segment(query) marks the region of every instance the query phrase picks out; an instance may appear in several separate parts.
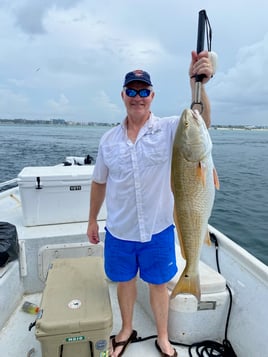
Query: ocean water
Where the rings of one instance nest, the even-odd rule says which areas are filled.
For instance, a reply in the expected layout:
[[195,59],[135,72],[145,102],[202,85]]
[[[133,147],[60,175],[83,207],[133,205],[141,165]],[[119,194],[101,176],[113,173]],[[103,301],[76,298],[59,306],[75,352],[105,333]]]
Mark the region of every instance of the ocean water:
[[[213,156],[220,182],[220,189],[216,194],[214,206],[209,223],[215,227],[268,265],[268,131],[255,130],[215,130],[210,131],[213,144]],[[80,156],[84,157],[89,154],[96,158],[98,143],[101,135],[110,128],[106,126],[76,126],[32,125],[0,125],[0,155],[1,159],[0,174],[0,182],[15,178],[24,166],[39,166],[54,165],[64,161],[66,156]]]
[[268,265],[268,131],[238,130],[212,130],[211,135],[213,143],[213,153],[214,163],[217,170],[220,182],[220,190],[217,192],[210,223],[229,237]]

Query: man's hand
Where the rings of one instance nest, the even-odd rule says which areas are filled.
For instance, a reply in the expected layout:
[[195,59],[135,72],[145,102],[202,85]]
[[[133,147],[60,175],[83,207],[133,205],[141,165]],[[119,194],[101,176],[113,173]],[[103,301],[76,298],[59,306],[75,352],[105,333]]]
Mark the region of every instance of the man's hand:
[[99,227],[97,223],[97,221],[93,221],[95,222],[89,222],[87,230],[87,235],[89,239],[89,242],[93,244],[98,244],[100,240],[99,237]]
[[201,74],[205,75],[205,76],[202,81],[202,85],[208,82],[215,72],[214,63],[212,63],[211,58],[208,51],[202,51],[198,55],[196,51],[192,51],[191,56],[192,54],[192,58],[189,70],[189,75],[191,79],[191,81],[195,81],[195,75],[201,75]]

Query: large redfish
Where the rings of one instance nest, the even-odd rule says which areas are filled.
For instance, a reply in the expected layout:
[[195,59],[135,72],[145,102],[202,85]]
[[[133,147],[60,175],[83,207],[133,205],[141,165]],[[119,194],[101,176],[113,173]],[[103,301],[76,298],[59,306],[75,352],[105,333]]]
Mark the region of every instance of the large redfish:
[[201,296],[199,274],[199,263],[202,245],[206,237],[208,237],[208,220],[211,214],[215,195],[215,185],[218,189],[219,184],[216,172],[214,168],[212,157],[212,142],[208,130],[202,117],[197,111],[193,111],[189,109],[185,109],[182,114],[174,139],[172,159],[171,182],[175,202],[174,209],[174,219],[180,242],[182,256],[186,260],[186,264],[178,282],[172,292],[171,297],[172,298],[181,293],[188,293],[194,295],[199,301]]

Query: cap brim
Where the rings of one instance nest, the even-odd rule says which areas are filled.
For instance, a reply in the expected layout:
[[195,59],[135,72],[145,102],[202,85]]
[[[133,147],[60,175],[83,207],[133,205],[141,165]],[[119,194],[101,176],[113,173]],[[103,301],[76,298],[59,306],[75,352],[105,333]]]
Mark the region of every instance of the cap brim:
[[124,86],[128,85],[129,83],[136,82],[142,82],[150,86],[152,86],[152,83],[147,81],[143,79],[131,79],[133,80],[126,81],[124,84]]

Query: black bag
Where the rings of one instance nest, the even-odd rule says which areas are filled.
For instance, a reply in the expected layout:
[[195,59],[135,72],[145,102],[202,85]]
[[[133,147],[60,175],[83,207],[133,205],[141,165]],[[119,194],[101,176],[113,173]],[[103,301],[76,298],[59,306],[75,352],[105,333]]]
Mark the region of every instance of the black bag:
[[19,254],[19,248],[17,231],[15,226],[7,222],[0,222],[0,267],[2,267],[7,263],[10,261],[17,259]]

